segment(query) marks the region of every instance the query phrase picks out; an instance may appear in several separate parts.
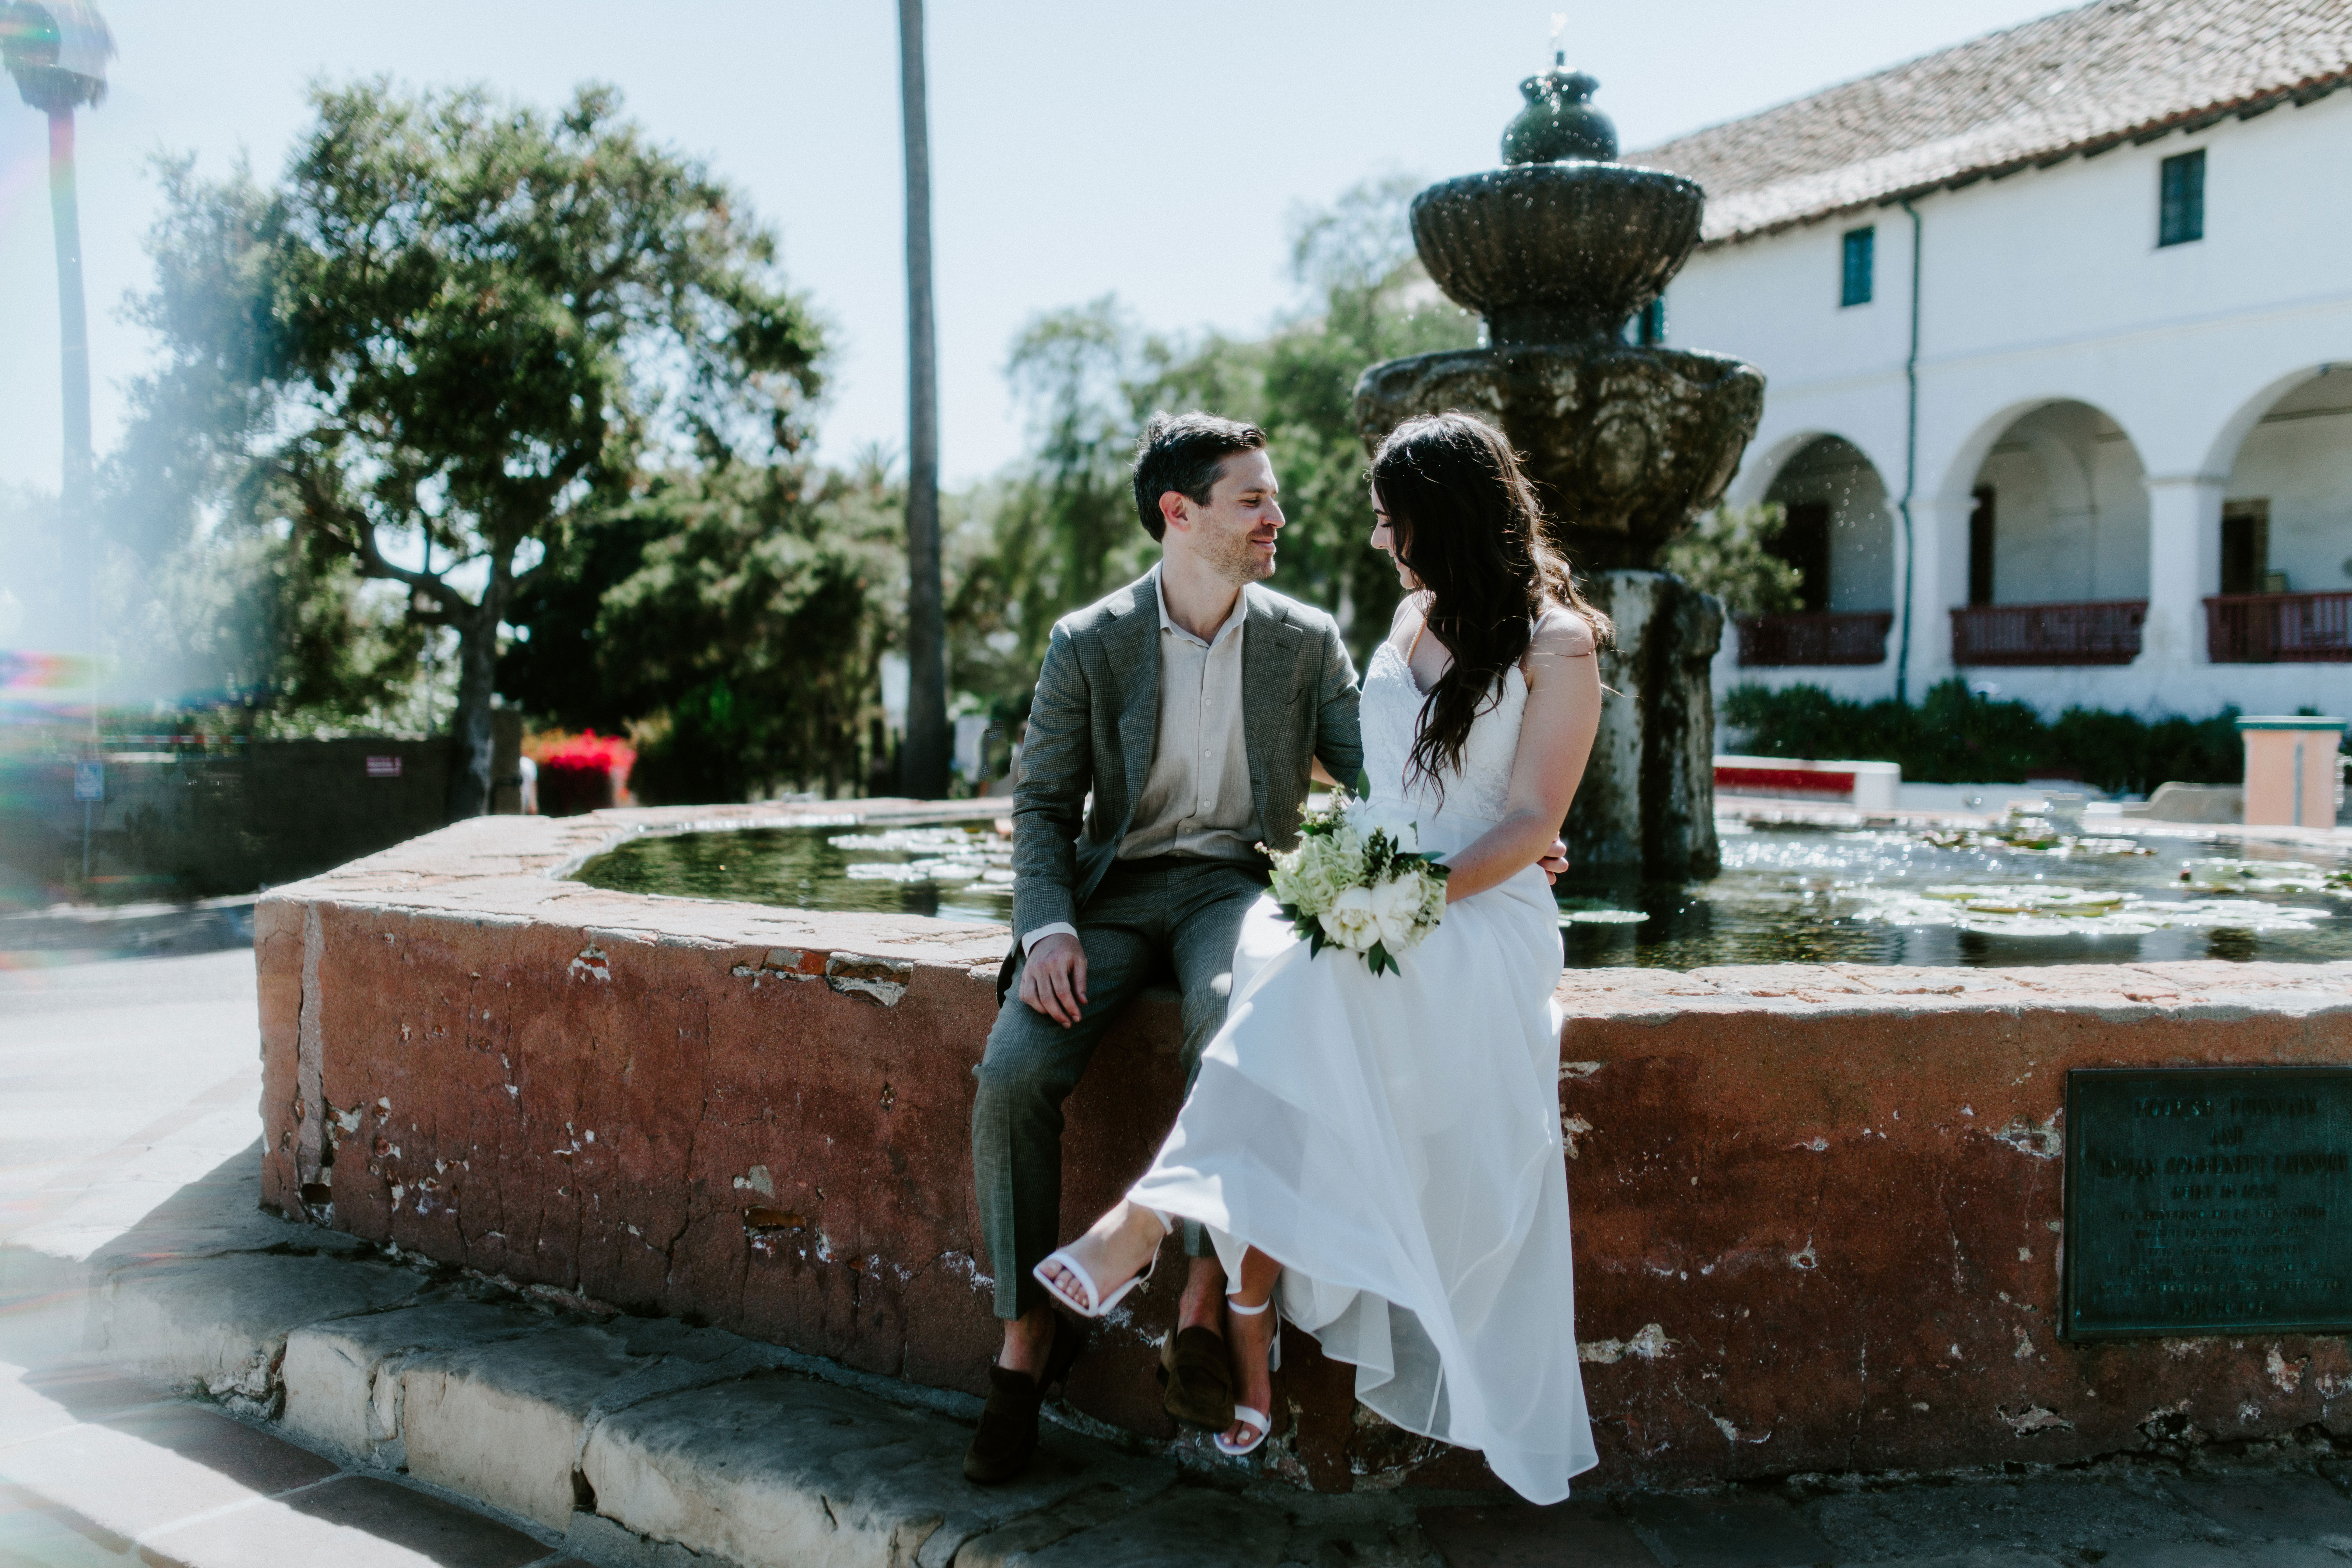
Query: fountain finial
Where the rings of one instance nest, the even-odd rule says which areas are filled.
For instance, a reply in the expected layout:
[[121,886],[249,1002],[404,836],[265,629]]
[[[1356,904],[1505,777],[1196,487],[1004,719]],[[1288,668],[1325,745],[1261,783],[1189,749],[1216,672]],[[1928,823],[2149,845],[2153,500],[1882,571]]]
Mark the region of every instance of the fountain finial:
[[1507,164],[1539,163],[1570,160],[1613,162],[1620,148],[1612,120],[1588,101],[1599,85],[1596,78],[1565,68],[1565,49],[1556,50],[1554,68],[1525,79],[1518,85],[1528,103],[1505,129],[1501,148]]

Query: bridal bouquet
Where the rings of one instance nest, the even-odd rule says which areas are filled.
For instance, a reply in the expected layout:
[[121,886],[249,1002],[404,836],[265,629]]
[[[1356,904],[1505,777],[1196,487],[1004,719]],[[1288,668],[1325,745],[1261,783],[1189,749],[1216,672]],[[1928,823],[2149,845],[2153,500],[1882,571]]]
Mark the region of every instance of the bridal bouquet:
[[1432,856],[1406,848],[1402,840],[1414,835],[1409,821],[1382,826],[1371,804],[1340,793],[1331,806],[1303,818],[1297,848],[1273,856],[1272,889],[1282,911],[1315,954],[1329,944],[1360,954],[1371,973],[1398,973],[1397,956],[1421,942],[1442,921],[1448,868]]

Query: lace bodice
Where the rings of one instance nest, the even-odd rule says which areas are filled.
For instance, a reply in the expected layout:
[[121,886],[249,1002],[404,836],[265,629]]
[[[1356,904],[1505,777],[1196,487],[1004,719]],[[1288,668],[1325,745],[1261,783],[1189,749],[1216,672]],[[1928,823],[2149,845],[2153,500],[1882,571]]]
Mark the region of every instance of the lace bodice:
[[1528,690],[1523,671],[1514,663],[1504,677],[1499,699],[1477,714],[1465,748],[1460,771],[1444,777],[1443,797],[1425,781],[1407,782],[1406,773],[1424,698],[1403,655],[1386,638],[1375,648],[1367,668],[1361,691],[1360,718],[1366,769],[1374,800],[1402,800],[1451,819],[1492,823],[1503,817]]

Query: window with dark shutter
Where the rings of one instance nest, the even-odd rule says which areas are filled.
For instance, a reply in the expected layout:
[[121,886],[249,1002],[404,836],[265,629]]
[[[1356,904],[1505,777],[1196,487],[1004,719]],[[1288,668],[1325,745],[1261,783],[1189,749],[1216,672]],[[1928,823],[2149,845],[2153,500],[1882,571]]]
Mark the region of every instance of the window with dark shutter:
[[2201,149],[2164,159],[2160,165],[2159,247],[2200,240],[2203,234],[2203,200],[2205,178],[2205,151]]
[[1874,227],[1865,227],[1846,232],[1843,237],[1841,308],[1869,303],[1873,298],[1874,276]]

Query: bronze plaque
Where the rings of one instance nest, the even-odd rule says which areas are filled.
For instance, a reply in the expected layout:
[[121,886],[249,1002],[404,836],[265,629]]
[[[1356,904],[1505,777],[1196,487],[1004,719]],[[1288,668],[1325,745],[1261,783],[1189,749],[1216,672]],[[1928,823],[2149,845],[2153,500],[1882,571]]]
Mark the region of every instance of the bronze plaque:
[[2075,1340],[2257,1331],[2343,1331],[2352,1328],[2352,1067],[2078,1069],[2067,1075],[2063,1333]]

